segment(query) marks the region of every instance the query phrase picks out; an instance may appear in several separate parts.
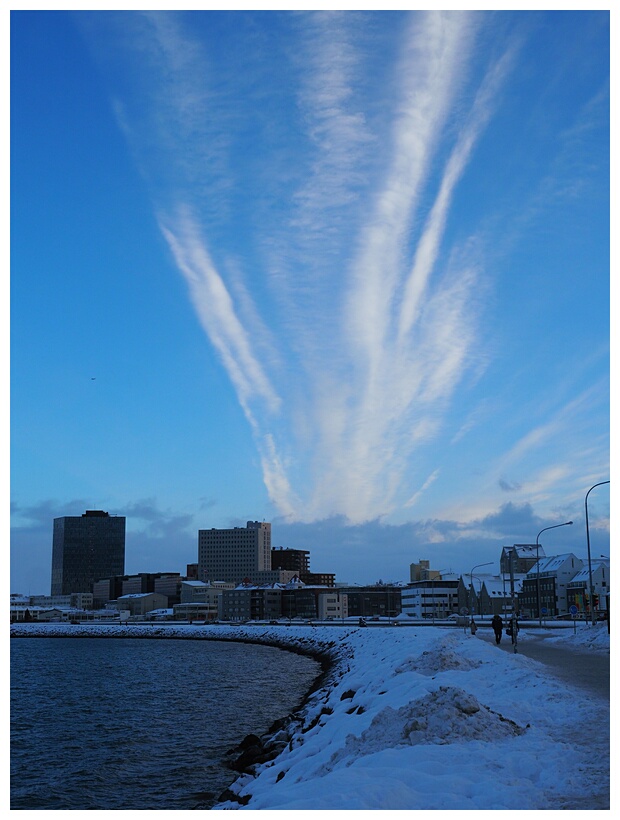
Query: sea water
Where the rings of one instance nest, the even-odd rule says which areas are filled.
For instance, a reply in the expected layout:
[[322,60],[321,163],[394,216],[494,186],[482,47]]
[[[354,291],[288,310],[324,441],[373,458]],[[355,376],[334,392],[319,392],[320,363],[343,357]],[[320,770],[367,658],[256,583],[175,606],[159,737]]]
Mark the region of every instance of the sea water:
[[275,719],[286,716],[299,705],[321,668],[314,659],[266,646],[202,640],[56,637],[11,639],[11,809],[100,810],[147,809],[174,810],[210,807],[236,775],[224,765],[226,753],[250,733],[264,733]]

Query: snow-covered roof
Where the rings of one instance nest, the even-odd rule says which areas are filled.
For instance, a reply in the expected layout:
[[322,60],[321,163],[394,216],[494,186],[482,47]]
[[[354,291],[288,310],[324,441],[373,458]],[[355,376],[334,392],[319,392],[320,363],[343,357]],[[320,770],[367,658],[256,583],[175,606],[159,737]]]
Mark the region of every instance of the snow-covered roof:
[[160,593],[147,592],[145,593],[132,593],[119,596],[118,600],[133,599],[141,598],[149,596],[155,594],[162,594]]
[[[586,561],[580,571],[575,574],[571,580],[571,584],[578,582],[589,582],[589,567]],[[592,569],[592,573],[594,574],[603,567],[608,568],[608,565],[603,561],[591,561]]]
[[[501,579],[493,578],[488,580],[484,580],[483,584],[487,592],[490,597],[510,597],[511,593],[509,579],[505,581]],[[520,592],[522,588],[522,576],[514,579],[514,584],[515,592]]]
[[32,605],[25,605],[21,604],[15,605],[11,604],[10,611],[17,612],[28,610],[32,613],[37,612],[42,613],[54,611],[62,612],[66,612],[70,611],[68,607]]
[[516,544],[512,546],[503,546],[503,554],[510,553],[514,550],[516,553],[518,558],[528,558],[545,557],[545,553],[543,547],[539,544],[537,553],[536,545],[524,544]]
[[289,589],[291,588],[304,587],[305,585],[297,575],[295,575],[285,584],[285,588]]
[[572,552],[563,554],[552,556],[540,560],[528,571],[528,576],[533,576],[542,573],[550,573],[559,571],[566,562],[568,560],[572,558],[581,562]]

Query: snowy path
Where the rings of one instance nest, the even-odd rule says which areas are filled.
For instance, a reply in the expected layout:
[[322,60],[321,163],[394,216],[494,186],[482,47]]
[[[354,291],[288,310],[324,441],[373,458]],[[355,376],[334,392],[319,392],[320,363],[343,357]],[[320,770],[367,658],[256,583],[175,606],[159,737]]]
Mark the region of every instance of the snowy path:
[[[518,653],[546,665],[550,673],[557,677],[568,685],[583,689],[596,696],[610,700],[610,672],[609,655],[598,654],[579,646],[573,647],[568,639],[557,642],[557,636],[527,631],[520,634],[517,646]],[[504,638],[499,646],[501,650],[514,654],[510,639]],[[494,636],[479,630],[477,636],[495,646]]]

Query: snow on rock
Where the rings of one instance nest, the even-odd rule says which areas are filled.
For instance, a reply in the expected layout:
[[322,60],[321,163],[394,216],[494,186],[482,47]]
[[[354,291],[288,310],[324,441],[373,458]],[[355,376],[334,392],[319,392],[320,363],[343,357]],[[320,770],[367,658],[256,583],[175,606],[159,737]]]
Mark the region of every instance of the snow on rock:
[[[343,627],[181,626],[27,626],[12,627],[12,634],[89,634],[256,641],[330,658],[330,668],[299,712],[278,725],[273,734],[259,739],[268,760],[248,766],[221,799],[216,809],[354,810],[363,809],[400,810],[609,809],[609,702],[565,686],[545,666],[522,655],[502,651],[492,644],[457,629],[407,626],[399,629]],[[591,640],[574,646],[583,658],[584,651],[599,651]],[[574,648],[567,629],[556,640]]]

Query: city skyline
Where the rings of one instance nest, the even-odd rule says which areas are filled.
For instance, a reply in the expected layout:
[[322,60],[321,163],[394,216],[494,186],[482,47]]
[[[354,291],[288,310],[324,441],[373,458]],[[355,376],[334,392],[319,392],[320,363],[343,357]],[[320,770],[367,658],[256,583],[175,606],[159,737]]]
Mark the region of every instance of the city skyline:
[[[273,545],[311,550],[313,565],[348,583],[407,579],[409,563],[428,558],[435,569],[465,572],[478,561],[496,561],[502,545],[533,543],[539,530],[567,520],[576,522],[543,538],[547,552],[586,553],[584,498],[590,486],[609,479],[609,16],[608,12],[33,12],[11,13],[11,400],[12,592],[43,592],[49,582],[53,518],[100,508],[127,517],[126,571],[175,570],[197,560],[197,530],[263,520],[273,524]],[[609,552],[609,487],[601,487],[589,498],[593,557]]]

